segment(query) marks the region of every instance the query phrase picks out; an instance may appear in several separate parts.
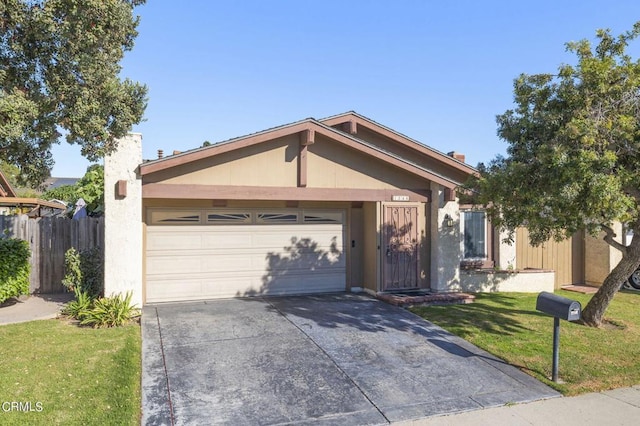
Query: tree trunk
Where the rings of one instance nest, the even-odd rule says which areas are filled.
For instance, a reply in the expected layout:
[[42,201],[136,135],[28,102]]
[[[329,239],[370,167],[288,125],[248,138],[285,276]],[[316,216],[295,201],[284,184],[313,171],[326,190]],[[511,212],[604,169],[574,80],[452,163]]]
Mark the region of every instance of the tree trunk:
[[605,279],[602,285],[589,302],[582,313],[582,322],[586,325],[594,327],[599,327],[602,323],[605,312],[616,293],[619,291],[624,283],[629,277],[640,265],[640,233],[636,233],[621,260]]

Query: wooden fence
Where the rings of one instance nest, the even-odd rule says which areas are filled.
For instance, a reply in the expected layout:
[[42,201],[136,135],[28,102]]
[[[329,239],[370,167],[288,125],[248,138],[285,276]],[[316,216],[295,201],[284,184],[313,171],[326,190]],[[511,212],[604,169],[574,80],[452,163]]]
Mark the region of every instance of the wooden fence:
[[518,228],[516,232],[516,264],[519,269],[532,268],[546,269],[555,271],[555,288],[558,289],[565,285],[584,283],[584,239],[581,233],[578,233],[571,238],[558,242],[550,240],[536,247],[531,245],[529,239],[529,234],[526,228]]
[[80,220],[74,220],[63,218],[48,217],[31,219],[26,216],[0,216],[0,233],[9,237],[21,239],[30,243],[31,256],[30,293],[58,293],[66,290],[61,283],[64,276],[64,256],[66,251],[72,247],[79,251],[99,246],[104,257],[104,218],[84,218]]

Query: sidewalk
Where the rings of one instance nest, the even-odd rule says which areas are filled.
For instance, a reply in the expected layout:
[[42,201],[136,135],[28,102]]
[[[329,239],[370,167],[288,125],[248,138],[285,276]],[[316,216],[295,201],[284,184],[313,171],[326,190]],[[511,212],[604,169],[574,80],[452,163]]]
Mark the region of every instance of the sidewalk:
[[56,318],[64,304],[73,299],[73,293],[64,293],[60,294],[42,294],[26,296],[11,299],[0,305],[0,325],[24,322],[36,320]]
[[432,425],[448,425],[452,426],[465,425],[517,426],[522,425],[579,425],[583,426],[592,425],[635,425],[640,424],[640,385],[629,388],[623,388],[597,393],[586,394],[574,397],[563,397],[510,406],[506,406],[411,421],[396,424],[405,426]]

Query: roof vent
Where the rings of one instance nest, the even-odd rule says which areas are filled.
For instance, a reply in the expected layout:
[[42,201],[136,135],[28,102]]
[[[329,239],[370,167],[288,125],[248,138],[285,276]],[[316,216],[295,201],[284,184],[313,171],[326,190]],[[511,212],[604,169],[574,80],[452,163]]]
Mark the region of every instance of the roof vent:
[[164,154],[163,150],[159,149],[157,152],[158,159],[162,159],[164,155]]

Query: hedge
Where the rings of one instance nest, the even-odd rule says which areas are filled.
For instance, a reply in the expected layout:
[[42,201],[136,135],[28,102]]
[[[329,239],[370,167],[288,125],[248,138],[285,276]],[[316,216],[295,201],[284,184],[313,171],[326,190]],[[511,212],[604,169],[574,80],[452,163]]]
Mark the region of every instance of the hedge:
[[30,266],[29,262],[30,256],[30,251],[29,244],[25,241],[17,239],[7,238],[0,238],[0,304],[10,298],[29,293],[29,282]]

